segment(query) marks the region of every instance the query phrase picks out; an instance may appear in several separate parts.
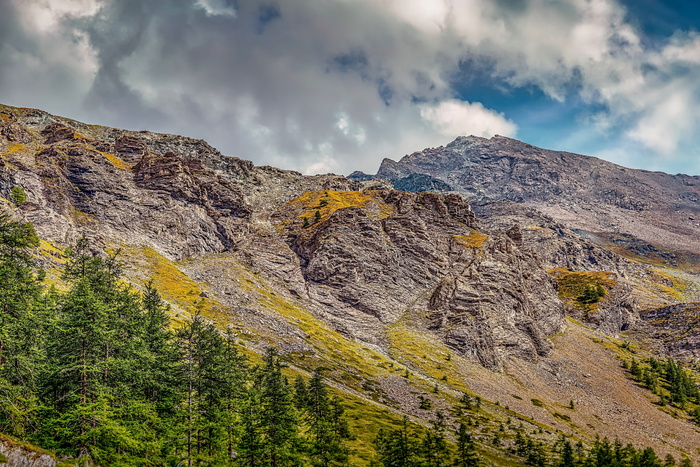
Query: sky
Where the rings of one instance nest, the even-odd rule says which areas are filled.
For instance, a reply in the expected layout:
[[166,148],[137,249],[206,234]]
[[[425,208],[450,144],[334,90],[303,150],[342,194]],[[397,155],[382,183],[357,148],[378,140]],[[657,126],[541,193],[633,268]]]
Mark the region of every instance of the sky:
[[445,145],[460,135],[509,136],[537,146],[596,156],[628,167],[700,175],[700,6],[688,0],[35,0],[0,0],[0,103],[39,109],[85,122],[135,130],[159,131],[205,139],[222,153],[309,174],[331,172],[345,174],[358,170],[375,173],[383,157],[398,159],[417,150]]

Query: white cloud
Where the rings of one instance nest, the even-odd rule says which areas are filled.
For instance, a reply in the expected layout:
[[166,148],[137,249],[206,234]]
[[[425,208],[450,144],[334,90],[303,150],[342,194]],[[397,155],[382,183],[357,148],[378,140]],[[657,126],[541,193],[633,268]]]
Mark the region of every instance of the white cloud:
[[487,109],[480,103],[471,103],[453,99],[449,99],[435,105],[425,106],[421,109],[421,116],[430,123],[443,135],[448,138],[453,138],[463,135],[472,135],[484,137],[490,137],[498,134],[504,136],[514,136],[518,127],[511,121],[506,119],[503,114]]
[[[0,24],[17,30],[5,35],[0,47],[0,100],[19,105],[30,105],[89,121],[131,128],[137,125],[206,139],[225,153],[303,171],[374,171],[382,157],[396,158],[428,146],[437,146],[458,135],[514,135],[518,124],[496,110],[483,107],[476,95],[468,102],[455,99],[454,80],[457,72],[469,74],[460,64],[473,61],[477,77],[492,76],[501,86],[539,88],[553,99],[564,102],[575,96],[597,108],[583,123],[602,134],[614,135],[671,157],[673,153],[697,140],[700,80],[700,35],[680,32],[652,49],[645,47],[645,37],[628,20],[627,12],[617,0],[534,0],[512,1],[474,0],[300,0],[269,3],[266,12],[260,0],[174,0],[166,2],[121,2],[117,0],[15,0],[0,3]],[[2,22],[2,15],[16,14],[17,21]]]
[[342,132],[342,134],[352,139],[360,145],[364,143],[366,139],[366,133],[363,127],[352,122],[347,114],[343,112],[338,115],[336,124],[337,128]]
[[627,134],[630,138],[663,155],[669,156],[677,149],[679,142],[683,140],[685,136],[692,135],[693,129],[697,127],[698,121],[696,114],[696,104],[690,86],[679,83],[674,83],[674,89],[662,89],[652,94],[651,104],[643,112],[633,127]]
[[89,17],[95,15],[99,9],[100,3],[96,0],[9,0],[20,8],[21,17],[25,24],[38,33],[47,33],[45,32],[56,30],[64,19],[68,17]]
[[203,9],[207,15],[212,16],[227,16],[236,17],[236,9],[228,4],[225,0],[197,0],[196,5]]

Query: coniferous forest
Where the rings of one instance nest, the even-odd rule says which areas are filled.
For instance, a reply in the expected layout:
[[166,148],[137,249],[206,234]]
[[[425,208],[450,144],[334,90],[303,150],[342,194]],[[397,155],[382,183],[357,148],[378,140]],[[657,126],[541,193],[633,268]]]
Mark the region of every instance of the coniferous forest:
[[292,385],[283,373],[284,364],[272,348],[265,353],[262,364],[252,366],[240,352],[234,335],[221,332],[198,313],[181,325],[172,326],[168,310],[151,283],[139,294],[121,280],[118,257],[91,254],[87,240],[80,240],[69,256],[62,278],[71,286],[63,293],[41,285],[44,274],[35,270],[29,250],[40,243],[31,225],[13,222],[4,216],[0,220],[0,303],[3,311],[0,326],[0,431],[75,459],[89,459],[102,466],[161,465],[244,465],[252,466],[341,465],[348,459],[344,440],[351,437],[338,400],[329,394],[319,369],[306,381],[301,377]]
[[[86,238],[67,251],[63,279],[68,286],[63,292],[43,284],[45,273],[36,267],[31,252],[40,242],[31,224],[16,222],[1,214],[0,218],[0,432],[56,452],[68,465],[135,466],[197,465],[276,466],[350,466],[347,441],[353,438],[339,398],[332,396],[319,367],[308,379],[300,376],[291,382],[285,374],[285,364],[273,348],[267,350],[259,364],[250,363],[231,332],[223,332],[197,312],[183,323],[173,324],[167,307],[151,282],[139,293],[122,279],[118,255],[95,254]],[[465,395],[456,411],[462,421],[455,429],[438,410],[431,425],[419,431],[406,418],[397,429],[380,430],[374,442],[376,466],[468,467],[487,464],[480,458],[469,413],[482,401]],[[518,431],[508,453],[526,465],[648,467],[677,465],[670,455],[662,462],[651,448],[641,450],[600,439],[589,447],[562,437],[556,444],[548,447]],[[668,373],[683,373],[669,362]],[[502,445],[497,432],[491,445]],[[685,458],[680,465],[692,465]]]

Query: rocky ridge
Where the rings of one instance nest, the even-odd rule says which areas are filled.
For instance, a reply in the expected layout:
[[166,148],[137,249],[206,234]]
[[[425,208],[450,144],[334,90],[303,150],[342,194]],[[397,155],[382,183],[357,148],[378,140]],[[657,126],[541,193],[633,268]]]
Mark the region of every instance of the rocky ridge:
[[[486,217],[487,225],[480,227],[469,203],[457,195],[414,194],[390,190],[380,181],[355,181],[336,175],[307,176],[270,167],[256,167],[248,161],[223,155],[203,141],[179,136],[119,130],[83,124],[35,110],[3,107],[0,134],[4,135],[5,158],[0,169],[0,191],[8,194],[12,186],[22,186],[29,198],[20,208],[47,241],[67,246],[80,235],[90,235],[99,245],[147,247],[169,260],[179,261],[222,253],[288,291],[290,299],[303,298],[305,305],[344,334],[380,348],[386,343],[385,327],[408,314],[420,317],[415,323],[440,337],[451,349],[496,370],[511,355],[532,360],[545,355],[552,346],[546,336],[559,332],[564,326],[564,310],[554,278],[545,271],[556,267],[615,271],[621,282],[601,303],[596,314],[577,315],[613,336],[637,319],[632,301],[620,299],[629,287],[655,281],[646,268],[582,240],[563,225],[545,215],[534,229],[517,209]],[[453,153],[483,144],[485,140],[461,139],[447,147],[451,152],[429,151],[431,163],[445,174],[458,173]],[[406,170],[402,165],[385,161],[379,173],[403,175]],[[416,153],[407,159],[413,165],[428,159]],[[235,302],[235,295],[220,298],[224,302]]]
[[[372,182],[359,182],[333,175],[305,177],[298,173],[267,167],[256,167],[247,161],[224,156],[202,141],[176,136],[116,130],[82,124],[34,110],[3,110],[6,133],[24,135],[21,149],[5,137],[6,158],[0,172],[0,190],[8,194],[12,186],[22,186],[29,198],[21,210],[46,240],[65,246],[85,233],[105,245],[144,245],[169,259],[178,261],[214,254],[228,254],[274,281],[283,282],[293,298],[300,297],[320,316],[325,316],[345,334],[381,347],[385,340],[383,326],[398,321],[409,309],[431,316],[424,324],[456,351],[496,370],[505,358],[513,356],[534,360],[552,348],[546,336],[562,330],[564,314],[551,277],[507,235],[487,235],[477,231],[476,217],[462,197],[363,189]],[[344,204],[305,229],[301,224],[302,210],[317,209],[323,200],[298,201],[306,193],[336,193]]]
[[[325,365],[341,385],[396,409],[428,417],[415,406],[415,391],[425,391],[423,380],[442,387],[446,394],[478,388],[492,400],[507,396],[502,390],[528,392],[553,376],[563,390],[549,394],[551,407],[568,403],[570,388],[587,386],[582,373],[589,363],[576,364],[562,358],[555,336],[578,326],[566,319],[566,312],[612,336],[639,320],[638,301],[643,299],[661,306],[679,301],[668,291],[667,278],[582,238],[555,216],[525,211],[511,200],[484,217],[475,215],[471,204],[459,195],[398,191],[382,180],[353,180],[337,175],[307,176],[222,155],[204,141],[179,136],[120,130],[89,125],[34,110],[0,106],[0,194],[9,200],[12,187],[19,186],[27,193],[27,201],[15,209],[8,201],[2,205],[35,224],[42,239],[41,259],[49,269],[61,260],[61,249],[86,234],[97,250],[123,250],[130,279],[136,287],[153,276],[172,305],[177,320],[200,308],[222,326],[233,326],[252,350],[274,345],[300,366]],[[615,278],[594,311],[574,307],[560,297],[560,285],[549,269],[610,271]],[[586,425],[607,434],[612,421],[602,403],[593,401],[575,429],[583,437],[593,437]],[[536,412],[520,398],[510,402],[514,408],[559,429],[574,429],[547,412]],[[405,188],[453,186],[437,177],[408,175]],[[682,433],[683,423],[660,414],[670,433]],[[695,442],[691,435],[658,442],[688,447]],[[524,371],[535,380],[506,383],[515,371]],[[612,369],[618,366],[602,348],[599,355]],[[630,294],[629,290],[648,290],[648,295]],[[630,405],[630,418],[639,411]]]
[[[653,244],[679,251],[697,254],[700,250],[700,177],[680,174],[675,175],[626,168],[594,157],[543,149],[509,138],[497,136],[490,139],[470,136],[458,138],[444,147],[432,148],[405,156],[399,162],[385,158],[375,176],[403,186],[420,175],[424,183],[413,184],[412,191],[436,190],[443,192],[454,191],[465,195],[478,206],[492,201],[503,200],[534,208],[573,229],[594,232],[627,233]],[[355,173],[350,178],[372,179],[365,174]]]

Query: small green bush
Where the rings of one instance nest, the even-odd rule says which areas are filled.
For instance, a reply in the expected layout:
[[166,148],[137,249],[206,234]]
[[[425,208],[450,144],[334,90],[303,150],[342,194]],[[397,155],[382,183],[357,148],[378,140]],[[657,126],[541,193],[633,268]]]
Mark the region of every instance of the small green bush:
[[27,198],[26,192],[19,186],[14,186],[11,190],[11,195],[10,197],[12,202],[17,206],[18,206],[26,202]]

